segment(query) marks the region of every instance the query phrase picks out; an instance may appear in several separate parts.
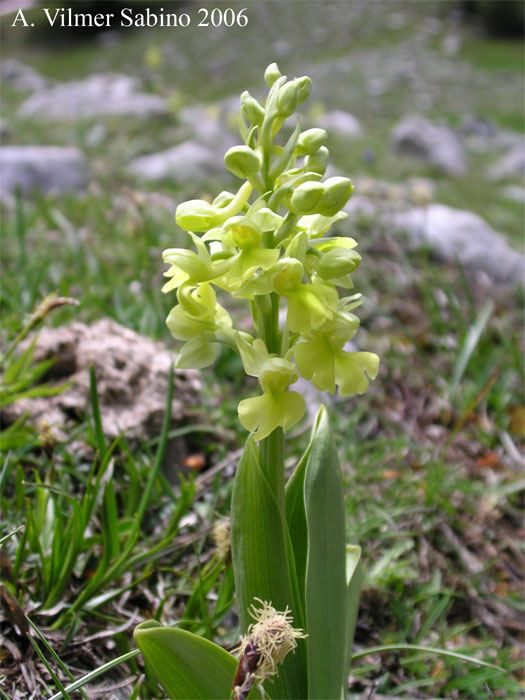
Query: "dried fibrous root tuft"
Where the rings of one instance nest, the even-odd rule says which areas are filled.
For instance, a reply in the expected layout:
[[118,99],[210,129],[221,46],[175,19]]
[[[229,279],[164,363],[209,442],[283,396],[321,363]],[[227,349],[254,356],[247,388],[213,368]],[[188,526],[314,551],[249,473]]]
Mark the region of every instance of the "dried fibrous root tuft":
[[297,647],[297,640],[307,637],[303,630],[292,627],[293,619],[288,608],[281,612],[277,611],[270,603],[254,598],[262,607],[251,606],[250,614],[256,622],[248,628],[248,634],[242,637],[238,652],[239,663],[233,684],[234,700],[244,700],[256,682],[261,682],[277,674],[279,665],[283,662],[288,653]]

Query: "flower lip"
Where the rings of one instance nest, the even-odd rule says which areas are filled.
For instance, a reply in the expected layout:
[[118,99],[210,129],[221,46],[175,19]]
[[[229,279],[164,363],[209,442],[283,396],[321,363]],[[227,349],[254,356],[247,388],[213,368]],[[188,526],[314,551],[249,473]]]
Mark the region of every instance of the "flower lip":
[[248,217],[235,217],[235,221],[232,219],[225,227],[226,233],[230,234],[231,240],[238,249],[245,250],[251,248],[257,247],[261,244],[262,232],[257,225],[252,222]]
[[298,259],[287,257],[279,260],[274,269],[272,276],[272,283],[276,292],[282,296],[290,296],[288,295],[300,286],[304,273],[304,269],[302,264]]

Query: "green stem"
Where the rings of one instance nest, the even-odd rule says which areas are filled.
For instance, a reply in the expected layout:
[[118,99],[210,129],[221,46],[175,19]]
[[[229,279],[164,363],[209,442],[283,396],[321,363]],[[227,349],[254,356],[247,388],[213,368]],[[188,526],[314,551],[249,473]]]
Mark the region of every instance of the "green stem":
[[[283,517],[285,512],[284,448],[284,431],[279,427],[267,437],[261,441],[259,452],[261,467],[273,491]],[[255,298],[255,305],[257,309],[257,328],[270,353],[280,354],[281,348],[281,341],[279,325],[279,297],[275,292],[267,296]],[[269,193],[273,191],[274,184],[270,176],[272,133],[274,118],[269,116],[272,111],[272,102],[270,96],[266,105],[268,113],[262,124],[260,138],[263,154],[263,161],[262,176]],[[265,248],[271,249],[275,247],[275,234],[271,231],[266,231],[263,237],[263,244]],[[266,198],[270,198],[270,193]]]
[[[260,461],[261,467],[273,491],[281,512],[285,512],[284,448],[284,431],[279,427],[260,443]],[[273,292],[270,296],[255,298],[258,311],[258,324],[259,332],[270,353],[280,354],[281,339],[279,329],[279,296]],[[268,240],[266,244],[269,248],[273,242]]]
[[284,221],[281,227],[277,233],[275,240],[276,244],[280,243],[287,238],[290,233],[298,221],[300,217],[292,212],[288,212],[285,217]]

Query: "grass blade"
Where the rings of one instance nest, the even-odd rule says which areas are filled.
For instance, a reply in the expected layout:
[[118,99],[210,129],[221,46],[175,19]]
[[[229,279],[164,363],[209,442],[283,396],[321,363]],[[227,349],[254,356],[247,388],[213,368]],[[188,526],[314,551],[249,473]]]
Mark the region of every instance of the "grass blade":
[[[73,676],[66,664],[61,659],[48,642],[45,637],[35,623],[28,617],[27,618],[29,624],[35,632],[49,653],[54,659],[58,665],[71,680],[74,680]],[[62,684],[57,685],[68,698],[67,691]],[[80,691],[85,700],[89,700],[84,691]]]
[[494,305],[492,301],[488,300],[481,309],[474,323],[469,329],[454,368],[450,392],[453,396],[458,389],[459,385],[470,359],[476,348],[493,311]]
[[103,430],[99,404],[97,387],[95,370],[93,365],[89,365],[90,392],[90,397],[93,416],[96,443],[100,454],[101,459],[103,459],[106,453],[106,445]]
[[418,651],[434,655],[439,655],[490,668],[506,674],[505,669],[491,663],[474,658],[465,654],[448,650],[420,645],[406,644],[390,644],[364,649],[352,655],[352,661],[354,661],[372,654],[381,653],[391,651]]
[[163,422],[160,440],[156,453],[154,462],[141,500],[137,509],[136,518],[138,523],[140,524],[150,499],[153,486],[158,474],[166,448],[171,420],[172,401],[174,386],[174,367],[171,363],[168,381],[168,389],[166,403],[166,408]]
[[[140,650],[134,650],[118,657],[87,674],[73,683],[64,688],[65,693],[70,693],[84,686],[113,668],[141,654]],[[68,697],[59,692],[47,699],[50,700],[61,700],[61,698]]]

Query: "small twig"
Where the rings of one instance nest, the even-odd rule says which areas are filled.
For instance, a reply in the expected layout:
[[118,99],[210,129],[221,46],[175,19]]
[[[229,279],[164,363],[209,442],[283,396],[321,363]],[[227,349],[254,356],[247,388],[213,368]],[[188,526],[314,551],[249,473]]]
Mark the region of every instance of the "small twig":
[[229,466],[234,464],[239,459],[245,448],[239,448],[229,454],[226,458],[210,469],[205,472],[195,480],[195,486],[197,491],[202,490],[211,479],[215,475]]
[[500,434],[500,440],[513,466],[517,472],[522,473],[525,465],[525,458],[519,451],[508,432],[502,431]]
[[459,555],[467,570],[472,574],[480,574],[485,568],[482,562],[463,545],[448,524],[443,523],[439,526],[441,531],[448,540],[452,546]]

